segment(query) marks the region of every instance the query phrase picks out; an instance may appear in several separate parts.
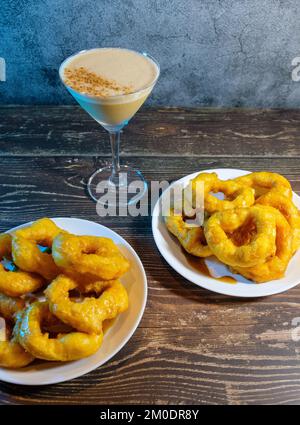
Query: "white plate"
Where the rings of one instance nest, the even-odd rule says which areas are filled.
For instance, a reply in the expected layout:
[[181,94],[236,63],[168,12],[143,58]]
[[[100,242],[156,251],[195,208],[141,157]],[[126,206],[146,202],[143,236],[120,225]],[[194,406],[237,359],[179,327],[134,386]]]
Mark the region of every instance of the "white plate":
[[[49,362],[40,362],[19,370],[13,370],[0,368],[0,380],[11,383],[25,385],[41,385],[52,384],[67,381],[85,374],[97,368],[102,365],[110,359],[125,345],[134,333],[140,322],[145,308],[147,297],[147,281],[145,272],[142,264],[138,256],[134,250],[123,238],[113,231],[102,225],[86,220],[74,218],[53,218],[52,220],[60,227],[72,233],[80,235],[86,235],[103,236],[111,238],[114,242],[118,244],[122,252],[130,262],[131,266],[129,271],[121,279],[128,292],[129,298],[129,309],[117,318],[105,334],[102,346],[94,355],[84,359],[67,363]],[[17,228],[25,227],[31,223],[28,223]],[[18,229],[16,228],[9,230],[12,231]]]
[[[163,193],[161,198],[156,204],[153,211],[152,224],[152,229],[155,242],[160,252],[170,266],[186,279],[199,286],[214,292],[237,297],[261,297],[284,292],[300,283],[300,249],[294,256],[290,263],[285,277],[281,279],[261,284],[249,283],[243,282],[243,277],[235,284],[226,283],[207,276],[202,275],[194,269],[188,262],[177,240],[168,232],[161,214],[161,201],[162,197],[167,195],[171,187],[176,184],[187,185],[190,180],[200,173],[198,172],[182,178],[174,183]],[[225,180],[248,174],[249,171],[230,169],[216,169],[214,170],[203,170],[207,172],[216,172],[220,178]],[[300,210],[300,197],[294,193],[293,200]]]

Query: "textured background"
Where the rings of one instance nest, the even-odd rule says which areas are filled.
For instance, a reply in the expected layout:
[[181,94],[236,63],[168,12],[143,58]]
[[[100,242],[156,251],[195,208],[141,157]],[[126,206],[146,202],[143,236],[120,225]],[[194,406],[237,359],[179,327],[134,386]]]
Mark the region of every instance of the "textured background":
[[162,70],[160,81],[149,102],[153,104],[193,106],[197,105],[214,106],[280,106],[287,107],[300,106],[300,84],[291,80],[291,61],[296,56],[300,56],[300,5],[298,0],[2,0],[0,8],[0,57],[5,57],[7,64],[7,83],[0,82],[0,103],[73,103],[72,99],[60,84],[57,71],[60,62],[70,54],[82,49],[98,46],[119,46],[148,51],[159,60]]

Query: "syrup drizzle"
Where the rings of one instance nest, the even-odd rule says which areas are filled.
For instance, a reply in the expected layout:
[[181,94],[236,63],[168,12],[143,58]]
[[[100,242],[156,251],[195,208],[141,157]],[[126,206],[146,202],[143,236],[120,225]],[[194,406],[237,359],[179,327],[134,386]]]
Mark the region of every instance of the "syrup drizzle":
[[114,323],[115,319],[108,319],[104,320],[102,324],[103,334],[105,335],[112,326]]
[[233,277],[227,276],[217,278],[211,275],[208,268],[205,263],[204,259],[202,258],[196,257],[183,251],[190,266],[192,266],[192,267],[203,275],[228,284],[237,284],[237,281]]

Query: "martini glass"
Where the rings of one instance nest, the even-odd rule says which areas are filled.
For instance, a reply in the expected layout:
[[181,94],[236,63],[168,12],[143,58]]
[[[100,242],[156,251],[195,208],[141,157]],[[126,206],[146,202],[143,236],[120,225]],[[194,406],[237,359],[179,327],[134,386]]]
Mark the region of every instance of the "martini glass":
[[[64,70],[72,61],[76,56],[90,52],[102,50],[101,48],[87,50],[81,51],[67,58],[60,66],[59,73],[62,82],[81,107],[109,132],[109,136],[112,155],[112,161],[110,165],[96,170],[88,180],[87,187],[89,194],[94,201],[109,205],[129,205],[137,202],[145,195],[147,188],[147,184],[141,172],[138,170],[127,165],[121,165],[119,156],[120,136],[122,130],[146,100],[152,91],[158,79],[160,72],[160,68],[158,62],[148,54],[135,52],[128,49],[122,49],[144,56],[157,71],[152,81],[138,90],[130,93],[105,97],[95,96],[80,92],[75,90],[66,84],[64,80]],[[138,192],[130,190],[130,194],[128,188],[132,183]],[[104,199],[103,192],[107,192]],[[115,51],[119,48],[113,48]]]

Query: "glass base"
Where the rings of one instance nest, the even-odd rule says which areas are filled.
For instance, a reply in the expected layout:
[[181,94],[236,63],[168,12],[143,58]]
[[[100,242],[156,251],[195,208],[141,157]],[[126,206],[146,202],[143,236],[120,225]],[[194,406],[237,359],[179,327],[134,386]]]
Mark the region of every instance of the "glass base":
[[100,169],[93,173],[89,179],[87,185],[88,192],[92,199],[98,203],[109,206],[118,206],[131,205],[137,203],[145,194],[147,190],[147,184],[141,172],[125,165],[120,166],[118,173],[114,174],[112,166],[111,165]]

